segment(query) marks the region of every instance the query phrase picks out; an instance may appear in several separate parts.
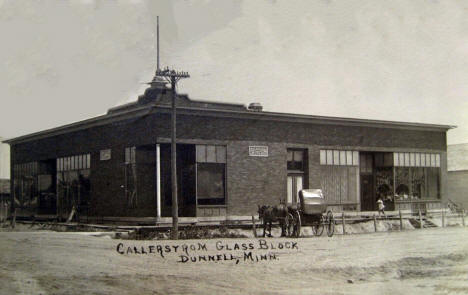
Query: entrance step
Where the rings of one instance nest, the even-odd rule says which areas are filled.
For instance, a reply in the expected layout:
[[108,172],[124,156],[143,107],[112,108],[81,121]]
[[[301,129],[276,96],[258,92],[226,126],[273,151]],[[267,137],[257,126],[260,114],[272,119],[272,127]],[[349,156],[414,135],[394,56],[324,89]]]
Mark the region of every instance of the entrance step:
[[414,228],[421,228],[419,220],[414,218],[410,218],[408,219],[411,224]]
[[424,219],[423,224],[424,222],[423,227],[426,228],[431,228],[438,227],[438,226],[429,220],[428,219]]
[[[438,226],[429,220],[425,218],[423,218],[422,221],[423,225],[422,227],[425,228],[431,228],[438,227]],[[420,225],[419,218],[410,218],[409,221],[415,229],[416,228],[421,228],[421,223]]]

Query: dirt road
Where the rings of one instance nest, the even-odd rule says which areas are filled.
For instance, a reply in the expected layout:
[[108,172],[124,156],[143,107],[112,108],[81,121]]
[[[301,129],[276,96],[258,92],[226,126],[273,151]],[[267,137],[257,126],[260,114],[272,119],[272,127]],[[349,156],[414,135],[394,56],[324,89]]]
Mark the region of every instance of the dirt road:
[[238,294],[464,294],[468,293],[468,228],[457,227],[416,230],[411,231],[300,239],[268,238],[264,240],[246,239],[163,241],[143,241],[115,240],[108,237],[97,237],[79,233],[37,232],[0,232],[0,294]]

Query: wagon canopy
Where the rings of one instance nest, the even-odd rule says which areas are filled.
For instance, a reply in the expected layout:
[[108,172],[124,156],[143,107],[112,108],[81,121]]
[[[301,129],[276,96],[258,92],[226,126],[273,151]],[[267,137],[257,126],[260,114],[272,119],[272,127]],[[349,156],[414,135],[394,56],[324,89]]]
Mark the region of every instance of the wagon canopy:
[[300,207],[304,214],[320,214],[326,211],[327,206],[324,199],[323,194],[321,189],[304,189],[299,192],[300,202]]

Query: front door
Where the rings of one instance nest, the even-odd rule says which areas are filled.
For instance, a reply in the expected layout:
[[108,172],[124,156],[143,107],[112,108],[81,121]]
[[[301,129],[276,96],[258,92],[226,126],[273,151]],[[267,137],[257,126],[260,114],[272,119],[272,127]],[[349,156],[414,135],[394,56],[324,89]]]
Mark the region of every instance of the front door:
[[304,178],[303,175],[295,174],[289,174],[287,180],[287,199],[286,201],[288,205],[294,205],[298,203],[299,197],[298,195],[299,191],[303,189],[304,182]]
[[374,200],[373,179],[373,175],[361,175],[361,211],[372,211],[375,209],[374,206],[375,200]]

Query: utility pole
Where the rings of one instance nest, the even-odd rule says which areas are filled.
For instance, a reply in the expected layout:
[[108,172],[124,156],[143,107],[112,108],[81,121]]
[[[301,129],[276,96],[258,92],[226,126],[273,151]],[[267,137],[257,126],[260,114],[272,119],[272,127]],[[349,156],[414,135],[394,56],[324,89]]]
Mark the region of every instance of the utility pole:
[[157,16],[157,70],[161,69],[160,68],[159,50],[159,16]]
[[172,193],[172,224],[171,239],[178,239],[178,209],[177,186],[177,171],[176,162],[177,158],[176,153],[176,85],[179,80],[183,78],[190,78],[189,74],[186,72],[171,70],[167,67],[163,71],[158,68],[156,72],[156,76],[159,77],[164,78],[167,82],[171,83],[172,101],[171,107],[172,111],[171,120],[172,118],[171,131],[171,171]]

